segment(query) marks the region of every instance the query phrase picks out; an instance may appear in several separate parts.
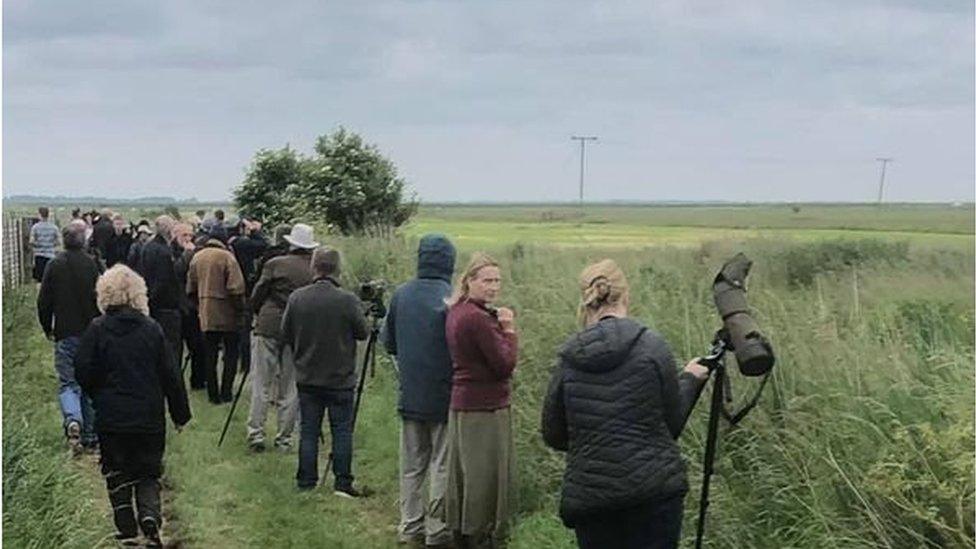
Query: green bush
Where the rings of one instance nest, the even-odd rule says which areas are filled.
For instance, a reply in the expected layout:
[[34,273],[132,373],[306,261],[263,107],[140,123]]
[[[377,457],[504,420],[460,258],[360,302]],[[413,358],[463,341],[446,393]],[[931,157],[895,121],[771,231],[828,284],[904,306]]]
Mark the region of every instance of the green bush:
[[776,260],[780,263],[787,281],[791,287],[806,287],[811,285],[819,274],[840,272],[867,265],[878,264],[894,265],[905,262],[908,258],[909,247],[906,241],[893,241],[878,239],[862,239],[856,240],[836,239],[791,245],[777,255]]

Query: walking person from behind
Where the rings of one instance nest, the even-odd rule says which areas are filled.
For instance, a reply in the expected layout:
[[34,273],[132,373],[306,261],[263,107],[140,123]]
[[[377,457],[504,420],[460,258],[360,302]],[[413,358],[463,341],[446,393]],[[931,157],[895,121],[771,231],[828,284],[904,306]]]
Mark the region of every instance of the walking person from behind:
[[[210,237],[201,248],[194,253],[188,269],[186,291],[197,304],[200,326],[204,336],[207,395],[211,403],[218,404],[232,401],[233,382],[236,377],[239,346],[239,332],[243,319],[245,285],[241,271],[234,256],[219,239]],[[223,349],[223,372],[218,383],[217,362],[221,346]]]
[[174,360],[173,368],[179,371],[183,352],[180,305],[183,290],[176,272],[172,231],[176,223],[174,219],[166,214],[155,219],[156,235],[144,245],[141,253],[142,257],[139,273],[144,280],[148,290],[150,316],[156,320],[162,328],[170,348],[170,357]]
[[[185,291],[181,291],[180,309],[181,317],[181,331],[182,339],[189,354],[190,372],[190,385],[191,391],[206,388],[205,347],[199,319],[196,300],[191,299]],[[173,236],[174,250],[178,250],[174,263],[174,267],[179,284],[182,289],[186,289],[189,265],[197,248],[194,240],[193,227],[187,223],[178,223],[173,230]],[[181,372],[183,367],[181,363]]]
[[[416,542],[431,547],[448,545],[452,540],[452,532],[447,528],[444,502],[447,478],[447,424],[451,395],[452,362],[446,340],[445,323],[456,254],[454,246],[443,235],[429,234],[421,239],[418,249],[417,277],[397,288],[391,299],[383,333],[386,351],[396,359],[399,381],[398,411],[401,417],[400,444],[400,521],[398,533],[400,543]],[[428,480],[429,495],[425,506],[424,480]]]
[[701,385],[708,377],[708,369],[692,360],[679,376],[670,350],[663,338],[628,316],[629,288],[625,275],[611,259],[585,267],[579,278],[581,297],[579,316],[583,330],[571,337],[559,351],[559,362],[551,377],[542,418],[542,431],[546,445],[568,453],[559,514],[567,527],[574,528],[580,548],[621,549],[671,549],[679,546],[684,497],[688,489],[685,466],[676,442]]
[[49,220],[49,208],[41,207],[37,209],[41,220],[31,226],[29,236],[29,244],[33,253],[33,260],[32,277],[37,282],[41,282],[43,277],[45,268],[48,262],[56,256],[58,248],[61,242],[60,232],[57,226]]
[[98,307],[104,314],[93,321],[82,338],[75,365],[79,383],[92,396],[96,413],[96,427],[101,443],[101,469],[105,479],[117,531],[116,538],[124,545],[137,545],[139,529],[144,534],[148,547],[162,547],[159,536],[162,520],[159,482],[165,445],[165,401],[174,424],[179,431],[191,418],[187,397],[179,373],[173,369],[169,346],[159,324],[149,317],[147,290],[141,277],[125,265],[116,265],[101,276],[97,284]]
[[342,497],[355,498],[364,495],[353,486],[352,463],[352,434],[354,422],[354,393],[357,381],[355,359],[358,340],[365,340],[369,334],[362,304],[355,294],[344,289],[339,284],[340,256],[337,251],[324,247],[315,248],[312,257],[313,283],[294,291],[288,299],[281,326],[283,343],[290,346],[294,357],[301,420],[298,469],[296,477],[298,489],[309,490],[316,486],[319,479],[317,466],[319,437],[324,413],[328,409],[332,446],[334,482],[334,494]]
[[498,263],[484,253],[474,254],[454,290],[447,315],[446,334],[454,369],[448,428],[448,484],[446,500],[448,523],[463,547],[498,547],[507,534],[512,507],[511,496],[514,480],[514,450],[511,407],[511,377],[516,366],[518,341],[513,310],[493,306],[500,293],[502,279]]
[[58,375],[59,387],[58,395],[66,438],[70,448],[77,455],[84,449],[92,450],[98,445],[94,425],[94,415],[89,397],[83,391],[76,379],[74,361],[82,335],[93,318],[98,316],[95,287],[100,271],[99,264],[84,251],[86,226],[85,221],[75,220],[68,224],[63,232],[65,250],[56,255],[46,266],[37,298],[37,309],[39,321],[47,338],[55,342],[54,365]]
[[247,427],[248,447],[253,451],[263,451],[265,447],[265,435],[264,428],[269,404],[277,407],[277,431],[274,443],[275,447],[284,450],[291,448],[293,432],[298,412],[298,401],[294,360],[291,346],[283,344],[281,332],[281,320],[290,295],[296,290],[311,283],[313,278],[311,263],[312,250],[319,245],[314,241],[313,228],[304,224],[296,224],[291,235],[283,235],[292,248],[287,254],[268,261],[262,270],[261,278],[257,281],[251,300],[252,310],[257,312],[252,341],[252,377],[251,404]]

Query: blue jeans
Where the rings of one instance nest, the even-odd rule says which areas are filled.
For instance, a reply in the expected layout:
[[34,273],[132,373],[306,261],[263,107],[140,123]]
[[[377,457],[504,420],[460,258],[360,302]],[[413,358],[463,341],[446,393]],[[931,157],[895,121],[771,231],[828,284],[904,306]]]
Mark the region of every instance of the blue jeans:
[[82,444],[89,445],[97,443],[97,436],[94,429],[94,412],[90,398],[83,393],[75,378],[74,367],[74,359],[80,344],[80,336],[70,336],[56,341],[55,348],[54,364],[59,380],[59,400],[63,418],[63,425],[66,429],[71,422],[77,422],[82,428],[81,438]]
[[319,438],[325,410],[328,409],[330,429],[332,441],[333,471],[335,477],[334,488],[339,489],[351,488],[353,481],[351,472],[352,458],[352,443],[354,390],[350,389],[337,390],[305,385],[298,385],[298,392],[301,424],[299,450],[299,465],[296,479],[299,488],[314,488],[318,482],[317,462]]

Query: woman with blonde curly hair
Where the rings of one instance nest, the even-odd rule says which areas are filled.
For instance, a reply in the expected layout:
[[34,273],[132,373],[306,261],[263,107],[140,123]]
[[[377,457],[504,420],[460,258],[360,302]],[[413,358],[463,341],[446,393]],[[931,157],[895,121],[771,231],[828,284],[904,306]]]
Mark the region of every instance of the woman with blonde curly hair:
[[568,340],[559,352],[559,363],[552,375],[543,411],[542,430],[545,443],[555,449],[568,452],[559,515],[567,527],[574,528],[580,548],[667,549],[678,547],[681,526],[683,498],[688,489],[685,467],[676,440],[701,385],[707,377],[707,368],[692,360],[678,376],[671,350],[663,338],[628,316],[629,288],[625,275],[614,261],[607,259],[585,267],[579,278],[580,302],[578,317],[583,329]]
[[445,331],[454,371],[448,425],[448,477],[446,495],[447,522],[463,547],[496,547],[504,537],[508,526],[514,470],[514,451],[510,403],[511,379],[516,364],[518,341],[513,310],[493,306],[500,293],[502,279],[498,262],[481,252],[474,254],[456,286],[449,303]]
[[[174,367],[161,327],[149,315],[146,284],[140,276],[127,266],[118,263],[100,276],[96,284],[97,304],[103,314],[92,322],[82,337],[74,365],[78,381],[86,393],[91,395],[95,412],[95,426],[101,445],[101,469],[105,478],[117,530],[116,538],[124,545],[136,545],[140,529],[149,546],[161,547],[159,536],[161,517],[159,479],[162,473],[162,462],[165,446],[165,400],[177,431],[190,420],[191,415],[181,376]],[[133,504],[133,497],[138,514],[138,523]]]

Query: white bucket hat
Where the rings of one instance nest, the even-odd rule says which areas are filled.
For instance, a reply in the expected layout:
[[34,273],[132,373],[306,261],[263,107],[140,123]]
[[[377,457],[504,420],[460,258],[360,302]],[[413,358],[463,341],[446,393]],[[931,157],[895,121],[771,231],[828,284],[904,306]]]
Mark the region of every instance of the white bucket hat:
[[291,245],[299,248],[308,249],[313,249],[319,246],[319,243],[314,241],[313,230],[311,226],[304,224],[295,224],[292,228],[290,234],[282,237]]

